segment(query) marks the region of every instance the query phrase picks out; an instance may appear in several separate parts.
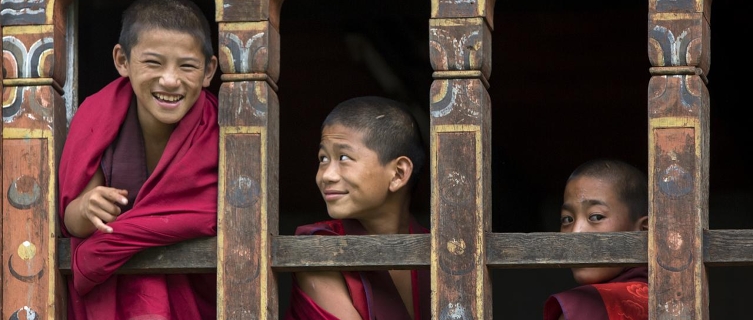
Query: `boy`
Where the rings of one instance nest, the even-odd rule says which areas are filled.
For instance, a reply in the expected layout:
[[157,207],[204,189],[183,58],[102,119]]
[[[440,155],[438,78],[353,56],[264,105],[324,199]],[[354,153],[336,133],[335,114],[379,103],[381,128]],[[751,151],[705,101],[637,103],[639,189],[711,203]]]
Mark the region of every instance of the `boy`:
[[[646,175],[633,166],[622,161],[610,159],[600,159],[587,162],[579,166],[569,177],[566,185],[561,213],[561,232],[598,232],[643,231],[648,230],[648,185]],[[545,303],[544,320],[581,320],[648,319],[648,299],[647,268],[599,267],[601,268],[576,268],[572,269],[575,280],[582,286],[551,296]]]
[[218,133],[216,97],[203,88],[209,85],[217,66],[217,60],[213,53],[208,21],[193,2],[185,0],[137,0],[124,12],[119,42],[113,49],[114,64],[121,77],[84,101],[72,120],[62,155],[59,174],[61,228],[64,235],[71,238],[72,277],[69,281],[69,319],[210,319],[216,317],[216,275],[113,275],[115,271],[136,253],[150,247],[167,245],[194,238],[216,235]]
[[[296,235],[358,235],[428,233],[426,229],[418,225],[409,211],[412,189],[426,157],[416,121],[399,102],[379,97],[359,97],[342,102],[333,109],[323,123],[319,153],[319,167],[316,177],[316,182],[324,199],[331,220],[298,227]],[[360,272],[299,272],[295,274],[289,310],[285,319],[395,319],[430,319],[430,286],[428,270],[391,270]]]

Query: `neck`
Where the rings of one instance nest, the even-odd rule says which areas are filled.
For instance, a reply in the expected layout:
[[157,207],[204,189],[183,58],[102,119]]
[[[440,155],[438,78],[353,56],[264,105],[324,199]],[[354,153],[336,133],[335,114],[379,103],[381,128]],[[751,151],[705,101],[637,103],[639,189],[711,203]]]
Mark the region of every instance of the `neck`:
[[383,206],[383,210],[373,218],[367,219],[359,219],[359,221],[364,227],[368,234],[408,234],[410,231],[410,227],[411,217],[409,209],[409,202],[406,201],[399,204],[393,205],[392,206],[388,205]]

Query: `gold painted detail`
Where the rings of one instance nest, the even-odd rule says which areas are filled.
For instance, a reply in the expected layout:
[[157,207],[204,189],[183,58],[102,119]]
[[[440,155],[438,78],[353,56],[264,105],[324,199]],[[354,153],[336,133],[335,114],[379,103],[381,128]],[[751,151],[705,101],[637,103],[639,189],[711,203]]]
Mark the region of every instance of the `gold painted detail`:
[[480,70],[461,70],[459,71],[434,71],[431,76],[435,79],[446,79],[450,80],[455,79],[480,79],[484,85],[487,90],[490,86],[489,82]]
[[465,250],[466,246],[466,243],[461,239],[454,239],[453,237],[453,239],[447,242],[447,250],[451,253],[458,256],[463,254]]
[[38,34],[49,33],[54,31],[54,25],[50,24],[43,25],[32,25],[10,26],[4,26],[3,33],[5,35],[33,34]]
[[52,137],[52,131],[45,129],[39,129],[17,128],[3,128],[3,140],[14,139],[47,139]]
[[28,241],[24,241],[23,243],[19,245],[17,252],[19,257],[23,260],[27,261],[33,258],[36,254],[36,246],[32,243]]

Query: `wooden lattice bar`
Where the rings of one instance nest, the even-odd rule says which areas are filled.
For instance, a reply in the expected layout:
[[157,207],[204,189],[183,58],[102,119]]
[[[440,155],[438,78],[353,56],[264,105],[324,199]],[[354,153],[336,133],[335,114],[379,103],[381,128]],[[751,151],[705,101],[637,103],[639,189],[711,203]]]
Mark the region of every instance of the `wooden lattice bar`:
[[487,90],[491,67],[491,19],[494,2],[465,2],[461,5],[434,0],[429,25],[430,58],[434,73],[430,92],[431,142],[430,160],[431,176],[431,249],[432,319],[464,318],[469,319],[492,319],[490,271],[486,263],[486,251],[485,234],[491,232],[491,161],[491,102]]
[[711,1],[695,0],[667,1],[663,0],[650,0],[648,25],[649,59],[652,65],[648,91],[650,220],[649,225],[649,282],[650,286],[649,315],[652,319],[709,319],[708,287],[704,262],[704,230],[708,230],[709,124],[709,95],[706,84],[710,61],[709,49],[710,37],[709,17]]
[[66,106],[62,96],[62,85],[66,80],[66,27],[65,12],[70,1],[44,1],[3,3],[2,17],[3,61],[2,191],[3,195],[2,208],[2,315],[2,319],[63,319],[66,310],[64,301],[65,293],[64,279],[56,268],[56,238],[58,234],[56,202],[56,169],[66,132]]
[[254,1],[226,1],[216,1],[216,19],[219,26],[219,57],[223,83],[219,91],[220,155],[217,254],[218,298],[218,319],[276,319],[278,315],[277,280],[271,268],[271,240],[278,232],[279,103],[276,93],[276,82],[279,76],[279,35],[277,23],[281,1],[258,0]]

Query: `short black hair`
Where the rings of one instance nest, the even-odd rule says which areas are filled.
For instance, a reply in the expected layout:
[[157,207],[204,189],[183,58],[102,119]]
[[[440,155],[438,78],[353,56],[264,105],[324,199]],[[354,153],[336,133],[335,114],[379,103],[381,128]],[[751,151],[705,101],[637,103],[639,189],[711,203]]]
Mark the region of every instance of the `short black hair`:
[[409,180],[409,185],[414,185],[426,160],[426,154],[418,125],[415,119],[405,104],[391,99],[375,96],[363,96],[349,99],[340,103],[331,111],[322,124],[322,130],[326,127],[338,124],[364,133],[363,142],[366,147],[376,152],[382,165],[401,156],[407,156],[413,163],[413,172]]
[[119,43],[125,52],[126,58],[130,59],[131,50],[138,42],[139,33],[154,29],[161,29],[181,32],[189,34],[197,40],[201,46],[205,59],[205,65],[208,65],[211,58],[214,54],[209,23],[203,12],[194,2],[187,0],[136,0],[123,12],[121,32],[119,38]]
[[616,159],[602,158],[588,161],[582,164],[575,169],[568,178],[568,182],[575,178],[583,176],[607,179],[612,183],[619,197],[628,207],[630,211],[630,218],[634,221],[644,216],[648,216],[648,182],[646,174],[634,166],[626,162]]

